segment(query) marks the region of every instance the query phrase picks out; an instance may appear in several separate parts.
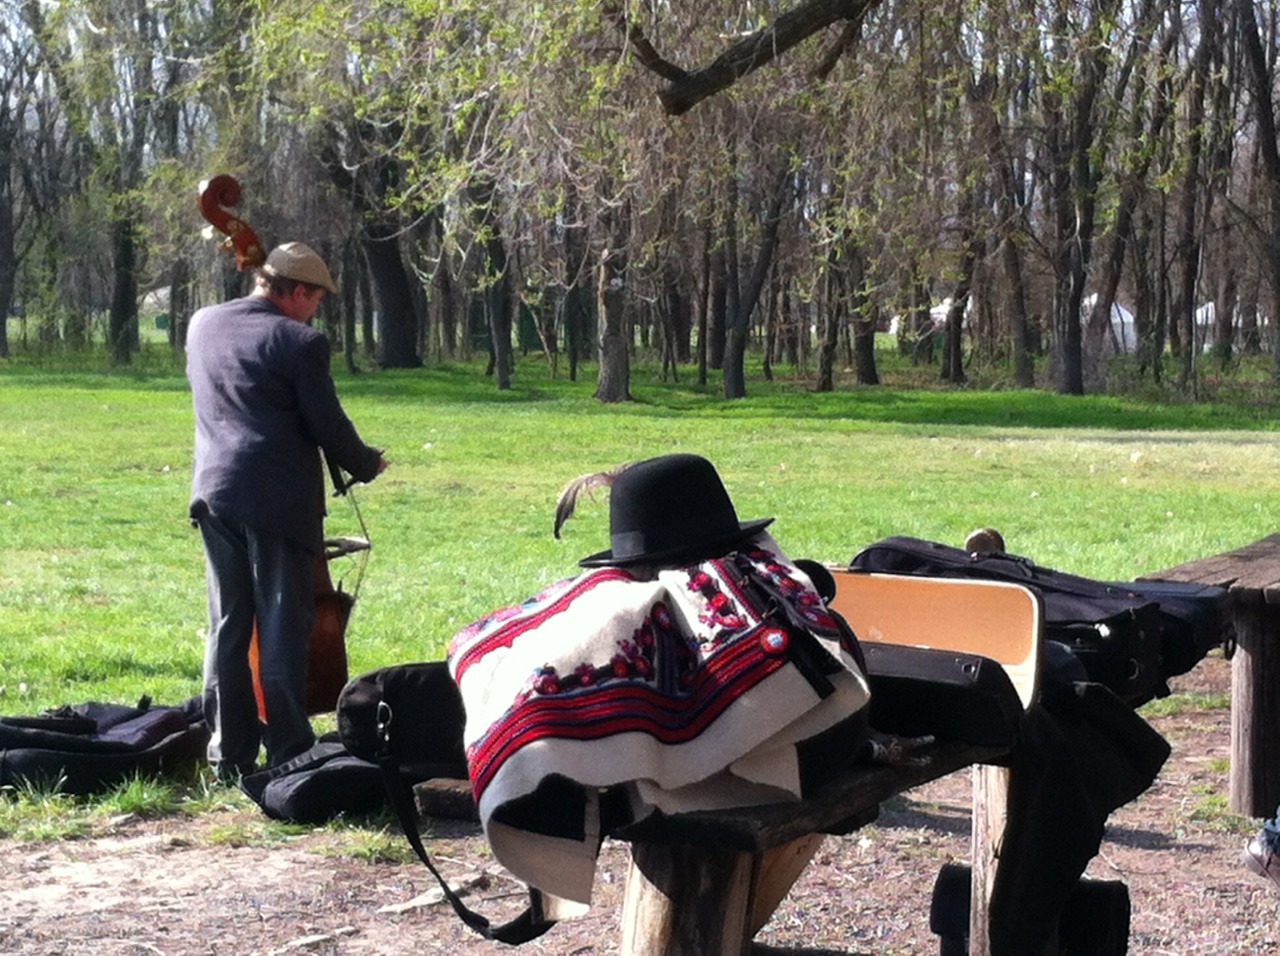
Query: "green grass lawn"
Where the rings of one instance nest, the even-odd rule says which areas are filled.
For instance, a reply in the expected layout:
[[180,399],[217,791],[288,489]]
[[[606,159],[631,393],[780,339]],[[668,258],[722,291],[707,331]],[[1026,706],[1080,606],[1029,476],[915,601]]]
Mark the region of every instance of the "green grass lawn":
[[[702,453],[717,463],[742,517],[776,516],[774,535],[791,554],[840,562],[880,536],[898,533],[957,543],[978,524],[1000,527],[1012,549],[1053,567],[1102,578],[1127,578],[1246,543],[1280,528],[1280,460],[1269,393],[1191,405],[1109,397],[1068,398],[1043,392],[844,387],[832,394],[810,394],[799,381],[750,381],[748,398],[727,403],[711,388],[659,382],[651,368],[634,370],[632,403],[608,407],[593,400],[594,369],[574,384],[531,357],[518,368],[513,389],[501,393],[472,365],[336,377],[346,406],[368,441],[386,447],[391,470],[356,494],[374,545],[348,635],[352,671],[442,656],[452,632],[495,606],[521,600],[546,583],[575,571],[577,558],[607,546],[607,498],[588,498],[557,541],[551,535],[554,500],[567,479],[623,461],[678,450]],[[198,690],[205,618],[203,564],[198,534],[185,521],[193,425],[185,379],[163,349],[152,349],[130,370],[93,370],[83,362],[11,360],[0,371],[0,713],[22,713],[89,699],[178,701]],[[356,527],[351,507],[340,499],[332,504],[329,534],[351,533]],[[334,563],[335,577],[351,576],[344,562]]]

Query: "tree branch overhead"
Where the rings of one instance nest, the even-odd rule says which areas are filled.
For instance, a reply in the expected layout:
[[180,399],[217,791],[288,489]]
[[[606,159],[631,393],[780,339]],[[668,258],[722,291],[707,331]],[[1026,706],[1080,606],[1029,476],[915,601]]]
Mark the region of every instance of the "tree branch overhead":
[[619,5],[613,2],[605,6],[604,13],[625,36],[630,49],[642,65],[668,81],[668,86],[657,94],[665,112],[674,116],[683,114],[702,101],[726,89],[743,77],[765,65],[820,30],[842,21],[849,22],[840,39],[815,72],[818,77],[826,76],[834,64],[834,58],[849,47],[865,16],[881,0],[805,0],[797,6],[779,16],[774,23],[736,42],[705,67],[687,71],[664,59],[650,43],[638,25],[628,22]]

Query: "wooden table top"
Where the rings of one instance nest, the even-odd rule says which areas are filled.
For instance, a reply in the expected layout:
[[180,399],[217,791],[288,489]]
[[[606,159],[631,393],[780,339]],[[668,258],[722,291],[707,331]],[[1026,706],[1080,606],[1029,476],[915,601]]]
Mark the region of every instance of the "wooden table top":
[[1191,561],[1172,568],[1143,575],[1140,580],[1156,580],[1203,584],[1227,588],[1230,592],[1251,592],[1261,595],[1266,604],[1280,604],[1280,533],[1275,533],[1235,550]]

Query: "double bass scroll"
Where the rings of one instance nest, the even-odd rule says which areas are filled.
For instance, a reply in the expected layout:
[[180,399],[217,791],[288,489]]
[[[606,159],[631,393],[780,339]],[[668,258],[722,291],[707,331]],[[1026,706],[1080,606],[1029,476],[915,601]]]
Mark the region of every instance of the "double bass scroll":
[[238,205],[242,196],[241,186],[236,178],[228,174],[220,174],[199,183],[198,203],[200,211],[211,227],[226,235],[223,246],[234,253],[237,268],[242,271],[263,264],[266,259],[266,254],[256,233],[247,223],[232,214],[227,208]]

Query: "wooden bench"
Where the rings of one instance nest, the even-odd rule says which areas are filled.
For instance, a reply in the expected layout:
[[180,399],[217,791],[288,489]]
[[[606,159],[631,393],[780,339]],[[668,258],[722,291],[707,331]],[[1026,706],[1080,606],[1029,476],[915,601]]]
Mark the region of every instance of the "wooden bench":
[[1255,817],[1271,817],[1280,803],[1280,677],[1280,534],[1272,534],[1241,548],[1142,576],[1143,580],[1168,581],[1209,585],[1228,589],[1223,640],[1235,642],[1232,656],[1230,806],[1234,812]]
[[[744,953],[818,849],[825,834],[846,834],[874,820],[884,799],[966,767],[975,766],[970,953],[988,953],[988,905],[1006,817],[1007,770],[996,765],[1010,749],[939,740],[917,755],[923,762],[904,766],[856,765],[801,802],[667,816],[656,814],[613,835],[630,842],[632,857],[625,892],[621,953],[625,956],[703,956]],[[861,639],[984,654],[1005,664],[1014,678],[1013,686],[1024,708],[1034,705],[1038,684],[1042,625],[1038,600],[1025,588],[1000,583],[916,578],[832,569],[838,589],[832,605],[844,615]]]
[[[854,764],[802,801],[727,810],[650,816],[610,835],[630,843],[631,857],[625,890],[620,953],[624,956],[735,956],[749,952],[752,938],[766,923],[828,834],[847,834],[875,820],[882,801],[927,782],[971,766],[973,787],[968,953],[972,956],[989,956],[992,937],[1001,933],[992,923],[991,903],[996,874],[1003,863],[1018,868],[1005,843],[1014,770],[1005,766],[1013,745],[984,746],[940,738],[915,754],[921,762],[908,765]],[[831,568],[838,589],[831,604],[847,618],[863,642],[898,643],[984,655],[1000,662],[1011,676],[1018,712],[1037,706],[1041,672],[1042,625],[1039,600],[1024,587],[1004,583],[896,576]],[[430,782],[416,788],[420,808],[426,812],[432,795]],[[1022,826],[1038,826],[1036,814],[1021,813]],[[1058,953],[1057,940],[1050,940],[1042,956]]]

